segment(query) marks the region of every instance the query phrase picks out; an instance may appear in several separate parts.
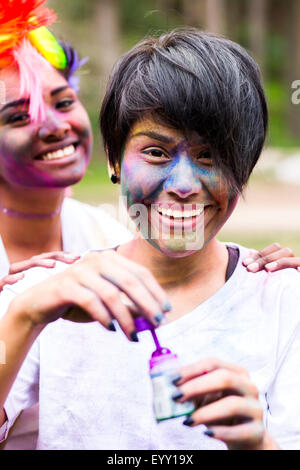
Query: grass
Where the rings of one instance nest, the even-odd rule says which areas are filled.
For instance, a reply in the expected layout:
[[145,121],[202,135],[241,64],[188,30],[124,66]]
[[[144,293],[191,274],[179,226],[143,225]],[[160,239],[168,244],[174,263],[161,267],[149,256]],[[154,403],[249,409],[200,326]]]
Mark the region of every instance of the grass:
[[277,242],[281,244],[281,246],[290,248],[294,251],[295,255],[300,257],[300,235],[295,233],[277,232],[273,233],[263,232],[258,236],[255,234],[250,234],[246,236],[243,234],[226,232],[224,229],[219,235],[218,239],[222,241],[231,241],[250,248],[253,249],[260,250],[274,242]]

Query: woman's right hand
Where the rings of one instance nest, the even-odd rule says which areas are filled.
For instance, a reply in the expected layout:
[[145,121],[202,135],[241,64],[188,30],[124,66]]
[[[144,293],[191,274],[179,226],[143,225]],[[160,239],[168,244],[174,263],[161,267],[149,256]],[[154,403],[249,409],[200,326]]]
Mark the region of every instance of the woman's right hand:
[[[90,252],[64,271],[52,276],[22,293],[13,300],[14,310],[29,319],[33,326],[42,326],[54,321],[61,317],[75,322],[97,321],[110,330],[115,330],[112,319],[116,319],[127,337],[133,341],[138,341],[134,321],[134,314],[138,313],[146,318],[155,326],[161,323],[164,319],[163,312],[170,311],[170,306],[167,296],[149,270],[131,261],[111,250],[97,252]],[[121,300],[124,295],[130,300],[129,305]]]
[[61,261],[70,264],[74,262],[80,258],[80,255],[76,255],[74,254],[61,251],[53,252],[42,253],[38,255],[33,256],[29,259],[14,263],[11,264],[8,275],[4,277],[0,280],[0,293],[5,285],[12,285],[24,278],[24,271],[25,271],[33,267],[42,267],[53,268],[57,261]]

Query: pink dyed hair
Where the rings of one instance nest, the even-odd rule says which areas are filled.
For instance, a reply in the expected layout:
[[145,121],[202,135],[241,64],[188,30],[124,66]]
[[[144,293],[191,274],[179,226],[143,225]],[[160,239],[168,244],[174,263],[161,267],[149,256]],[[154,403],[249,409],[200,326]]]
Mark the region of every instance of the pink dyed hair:
[[20,79],[20,96],[30,98],[29,113],[33,121],[45,120],[46,116],[46,112],[42,90],[42,78],[46,71],[53,66],[40,54],[36,50],[27,39],[23,39],[19,47],[14,50],[14,57],[19,69]]

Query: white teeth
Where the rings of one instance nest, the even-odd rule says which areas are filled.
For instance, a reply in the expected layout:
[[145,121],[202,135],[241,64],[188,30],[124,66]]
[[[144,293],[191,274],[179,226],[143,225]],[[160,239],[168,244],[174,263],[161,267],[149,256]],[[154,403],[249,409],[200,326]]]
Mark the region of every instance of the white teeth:
[[73,144],[61,149],[60,149],[54,152],[50,152],[46,154],[41,157],[42,160],[53,160],[62,158],[66,156],[68,156],[74,153],[75,149],[75,147]]
[[201,215],[203,213],[204,207],[200,208],[201,209],[189,210],[184,210],[184,211],[168,209],[160,207],[156,207],[156,210],[161,214],[165,216],[176,218],[187,218]]

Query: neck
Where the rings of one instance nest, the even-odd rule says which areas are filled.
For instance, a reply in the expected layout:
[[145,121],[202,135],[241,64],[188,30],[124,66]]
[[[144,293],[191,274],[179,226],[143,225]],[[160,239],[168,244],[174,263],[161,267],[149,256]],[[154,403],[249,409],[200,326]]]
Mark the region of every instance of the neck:
[[120,247],[118,252],[134,261],[147,267],[153,274],[162,287],[168,290],[172,290],[181,286],[190,285],[217,277],[225,278],[228,261],[228,255],[226,247],[215,238],[209,242],[200,250],[191,255],[179,258],[172,258],[162,253],[145,240],[141,238],[137,238],[127,244]]
[[62,250],[61,232],[60,211],[64,196],[65,188],[46,189],[42,188],[36,189],[30,189],[8,188],[1,184],[0,187],[0,204],[2,208],[0,211],[0,233],[9,258],[10,262],[16,262],[30,257],[43,252]]

